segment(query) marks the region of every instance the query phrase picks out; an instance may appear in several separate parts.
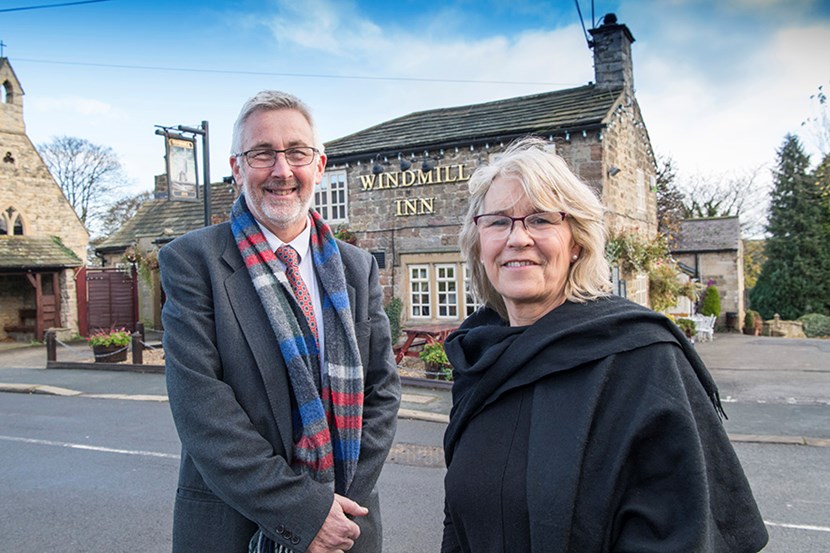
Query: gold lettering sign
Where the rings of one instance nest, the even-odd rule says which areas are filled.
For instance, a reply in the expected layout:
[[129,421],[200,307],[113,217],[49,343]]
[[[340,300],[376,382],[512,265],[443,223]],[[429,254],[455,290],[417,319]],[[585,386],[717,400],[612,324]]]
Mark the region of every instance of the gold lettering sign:
[[434,202],[435,198],[429,197],[431,198],[423,198],[403,199],[395,200],[395,215],[398,216],[419,215],[434,214]]
[[464,172],[465,166],[462,164],[437,167],[431,171],[413,170],[364,175],[359,176],[363,191],[391,189],[439,184],[452,184],[469,180],[469,176]]

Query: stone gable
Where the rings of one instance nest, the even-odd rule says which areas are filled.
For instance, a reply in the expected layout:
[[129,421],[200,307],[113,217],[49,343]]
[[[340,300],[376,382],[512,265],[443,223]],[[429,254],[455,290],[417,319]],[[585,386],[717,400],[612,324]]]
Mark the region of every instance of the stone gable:
[[[46,166],[35,147],[26,134],[23,119],[23,90],[7,59],[0,57],[0,84],[3,88],[3,96],[0,105],[0,216],[3,220],[3,234],[14,236],[16,251],[30,250],[33,265],[27,270],[37,270],[46,255],[59,273],[61,326],[77,331],[78,327],[77,300],[73,267],[82,266],[87,254],[89,235]],[[0,338],[4,337],[3,327],[22,318],[21,311],[33,309],[34,293],[23,275],[27,269],[15,266],[6,267],[0,259],[0,268],[4,281],[0,292]],[[59,249],[44,254],[44,247],[56,244],[56,240],[67,252],[61,257]]]

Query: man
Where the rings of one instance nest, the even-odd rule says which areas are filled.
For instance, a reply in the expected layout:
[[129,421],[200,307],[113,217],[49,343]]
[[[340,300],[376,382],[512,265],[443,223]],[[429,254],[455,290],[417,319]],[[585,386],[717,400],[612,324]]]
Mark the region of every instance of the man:
[[275,551],[323,553],[339,551],[380,552],[382,548],[379,503],[375,486],[395,433],[400,388],[374,258],[365,251],[335,240],[328,226],[310,206],[315,185],[320,182],[327,161],[307,107],[294,96],[267,90],[248,100],[235,123],[230,165],[243,193],[233,206],[230,222],[190,232],[162,248],[159,257],[166,300],[163,313],[167,382],[171,408],[183,448],[174,519],[173,552],[235,553]]

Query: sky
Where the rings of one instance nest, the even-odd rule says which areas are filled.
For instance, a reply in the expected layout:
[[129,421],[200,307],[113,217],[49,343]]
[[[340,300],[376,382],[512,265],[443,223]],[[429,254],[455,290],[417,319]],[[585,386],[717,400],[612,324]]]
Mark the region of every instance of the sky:
[[[359,0],[180,0],[98,0],[72,5],[74,0],[0,0],[0,41],[24,90],[24,116],[28,137],[38,145],[65,134],[113,148],[130,178],[124,194],[153,189],[153,175],[164,172],[164,144],[155,127],[209,123],[211,181],[230,175],[228,160],[232,125],[243,102],[261,89],[280,89],[297,95],[311,107],[323,141],[335,139],[414,111],[471,104],[579,86],[594,80],[592,58],[574,0],[401,0],[394,2]],[[830,89],[830,0],[593,0],[578,0],[586,28],[611,11],[632,31],[635,92],[656,154],[673,158],[680,179],[707,176],[717,179],[759,170],[759,186],[769,186],[777,151],[787,133],[797,133],[816,159],[819,146],[805,121],[818,115],[818,103],[811,99],[821,85]]]

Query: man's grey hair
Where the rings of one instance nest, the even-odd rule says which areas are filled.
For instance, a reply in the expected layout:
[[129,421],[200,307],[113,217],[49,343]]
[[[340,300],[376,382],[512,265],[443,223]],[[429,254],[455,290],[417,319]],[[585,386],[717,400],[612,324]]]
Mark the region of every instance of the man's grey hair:
[[319,140],[317,130],[309,107],[302,101],[294,95],[280,91],[272,90],[265,90],[258,93],[245,102],[234,124],[233,129],[231,151],[232,155],[241,153],[242,143],[242,130],[248,118],[255,112],[288,109],[292,109],[301,113],[308,122],[311,128],[313,144],[320,152],[324,154],[324,146]]

